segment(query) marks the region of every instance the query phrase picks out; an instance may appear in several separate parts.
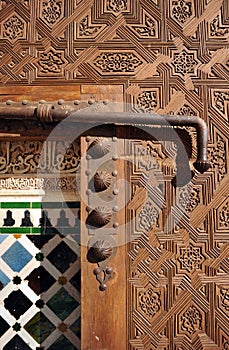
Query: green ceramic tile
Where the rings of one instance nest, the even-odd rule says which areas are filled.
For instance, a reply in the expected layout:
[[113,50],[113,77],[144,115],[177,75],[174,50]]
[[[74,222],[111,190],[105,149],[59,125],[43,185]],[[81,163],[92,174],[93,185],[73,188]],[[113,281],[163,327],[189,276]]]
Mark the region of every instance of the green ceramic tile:
[[74,309],[78,307],[79,303],[71,296],[70,296],[63,286],[48,302],[47,304],[50,309],[63,321]]
[[15,208],[13,209],[20,208],[30,208],[30,202],[1,202],[1,208],[13,208],[11,209]]
[[31,229],[29,228],[22,228],[12,227],[14,228],[10,227],[0,227],[0,233],[7,234],[14,234],[29,233],[31,232]]
[[43,209],[54,208],[62,208],[62,202],[42,202],[42,207]]
[[63,202],[63,207],[76,208],[80,208],[80,202],[65,202],[64,204]]
[[79,337],[77,338],[81,338],[81,318],[79,317],[71,326],[70,328],[73,332],[75,334]]
[[36,234],[41,234],[42,232],[42,228],[41,228],[35,227],[37,228],[31,228],[31,233]]
[[27,332],[40,344],[55,330],[55,326],[52,323],[42,312],[38,312],[24,327]]
[[31,208],[38,209],[40,209],[42,205],[42,203],[40,202],[32,202],[31,204]]

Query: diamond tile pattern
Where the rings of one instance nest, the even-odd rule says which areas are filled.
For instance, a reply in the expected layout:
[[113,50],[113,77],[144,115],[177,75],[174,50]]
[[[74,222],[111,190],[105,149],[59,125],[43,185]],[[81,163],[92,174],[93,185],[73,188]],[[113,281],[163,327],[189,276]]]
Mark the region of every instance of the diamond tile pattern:
[[27,263],[31,260],[32,256],[17,240],[2,256],[2,259],[9,265],[12,270],[18,272],[22,270]]
[[[55,234],[34,234],[28,235],[16,233],[11,226],[12,234],[0,234],[0,300],[3,300],[0,304],[0,350],[37,350],[80,349],[80,288],[79,250],[78,238],[80,233],[76,231],[74,236]],[[66,329],[63,335],[63,330],[60,326],[64,320]],[[79,208],[79,203],[73,202],[71,206]],[[64,209],[64,204],[60,203],[59,207]],[[31,203],[26,204],[32,208]]]

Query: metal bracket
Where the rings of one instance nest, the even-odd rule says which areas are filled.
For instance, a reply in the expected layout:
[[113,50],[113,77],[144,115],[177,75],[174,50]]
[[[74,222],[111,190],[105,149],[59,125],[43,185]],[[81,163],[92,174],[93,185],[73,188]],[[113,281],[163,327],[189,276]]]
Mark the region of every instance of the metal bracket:
[[95,275],[97,280],[100,284],[99,289],[101,291],[105,291],[107,287],[106,282],[111,279],[112,279],[113,275],[113,268],[111,267],[107,267],[105,262],[100,262],[102,263],[98,263],[98,267],[93,270],[93,272]]

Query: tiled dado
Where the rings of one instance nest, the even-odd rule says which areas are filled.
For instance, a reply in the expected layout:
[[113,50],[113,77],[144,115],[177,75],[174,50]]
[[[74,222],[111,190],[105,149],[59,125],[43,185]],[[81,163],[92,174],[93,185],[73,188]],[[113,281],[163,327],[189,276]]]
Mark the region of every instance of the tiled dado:
[[[79,202],[44,202],[46,203],[38,202],[0,202],[0,233],[7,234],[42,234],[46,233],[50,234],[54,233],[75,234],[79,227]],[[70,212],[73,215],[69,215]]]
[[[59,203],[49,203],[23,202],[19,203],[1,202],[1,220],[7,210],[11,210],[14,218],[16,211],[21,211],[23,217],[25,210],[30,210],[32,222],[37,214],[37,220],[32,223],[37,224],[39,211],[39,220],[44,218],[44,210],[51,221],[44,220],[47,227],[6,227],[2,226],[1,230],[8,229],[10,234],[0,234],[0,350],[50,350],[65,349],[69,350],[80,349],[80,272],[79,225],[68,214],[72,211],[78,219],[79,203],[75,202]],[[19,228],[24,233],[29,229],[31,233],[35,230],[47,229],[45,234],[26,234],[20,234]],[[64,236],[59,233],[66,229],[70,232],[74,228],[74,234]],[[59,218],[59,224],[66,223],[67,227],[56,227]],[[53,234],[46,234],[48,228]]]

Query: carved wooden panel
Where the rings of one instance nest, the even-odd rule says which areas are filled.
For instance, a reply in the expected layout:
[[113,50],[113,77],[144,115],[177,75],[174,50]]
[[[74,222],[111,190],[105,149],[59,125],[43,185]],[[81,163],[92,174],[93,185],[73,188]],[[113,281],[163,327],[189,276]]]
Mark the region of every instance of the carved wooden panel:
[[[127,270],[129,274],[129,318],[128,322],[129,336],[129,349],[140,350],[173,349],[177,350],[184,349],[227,349],[228,343],[228,309],[226,303],[226,299],[228,295],[228,194],[229,186],[228,177],[221,171],[217,171],[218,186],[211,192],[209,188],[213,175],[211,171],[205,178],[196,172],[193,179],[183,186],[179,187],[174,186],[172,180],[177,170],[173,162],[177,149],[172,142],[154,142],[150,137],[146,138],[139,132],[140,140],[125,140],[124,158],[132,160],[126,168],[126,177],[131,185],[131,201],[127,207],[126,222],[129,244],[129,265]],[[139,191],[145,191],[145,196],[139,196]],[[216,151],[213,155],[220,157]]]
[[[207,122],[209,131],[209,158],[213,167],[204,175],[196,174],[190,183],[176,190],[171,185],[173,166],[166,164],[174,153],[171,147],[165,155],[162,151],[159,163],[165,178],[165,198],[167,209],[163,207],[161,202],[152,203],[152,197],[138,213],[141,219],[137,231],[146,230],[141,241],[142,247],[130,247],[132,263],[145,277],[152,269],[150,286],[144,276],[141,286],[133,287],[134,302],[139,321],[135,321],[135,313],[130,321],[132,326],[130,346],[134,349],[207,349],[212,348],[227,349],[229,343],[228,326],[228,268],[227,264],[228,210],[228,144],[229,126],[228,103],[229,98],[228,81],[228,53],[229,21],[227,0],[66,0],[29,1],[25,0],[0,0],[0,88],[1,102],[10,99],[15,101],[45,99],[49,101],[64,99],[72,100],[85,99],[113,100],[126,103],[126,109],[132,108],[137,111],[200,116]],[[169,240],[168,233],[162,233],[165,223],[174,230]],[[152,228],[157,236],[148,238]],[[141,165],[141,171],[147,172],[147,165]],[[147,221],[148,216],[153,221],[153,229]],[[193,139],[193,156],[195,156],[195,136]],[[154,266],[152,260],[159,259],[158,266]],[[149,301],[148,307],[144,307],[144,301]],[[150,240],[150,253],[147,239]],[[132,196],[136,189],[134,183]],[[172,217],[168,216],[172,210]],[[162,262],[165,255],[166,261]]]

